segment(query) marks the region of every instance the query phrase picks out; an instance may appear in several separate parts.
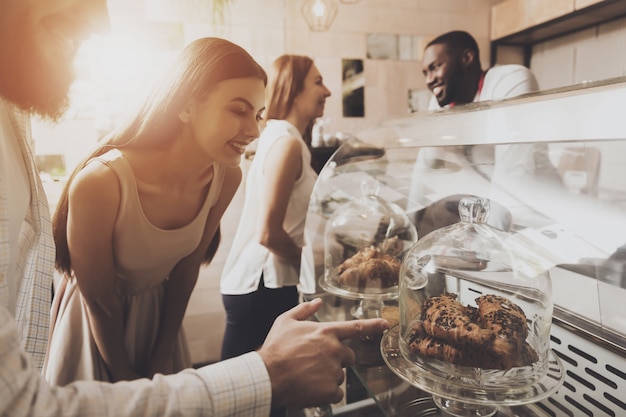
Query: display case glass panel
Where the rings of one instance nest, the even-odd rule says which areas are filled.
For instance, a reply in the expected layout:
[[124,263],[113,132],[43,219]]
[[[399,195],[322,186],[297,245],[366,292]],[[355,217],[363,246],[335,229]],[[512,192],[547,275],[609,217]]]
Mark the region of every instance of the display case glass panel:
[[382,198],[402,208],[414,223],[420,238],[435,230],[458,222],[458,201],[464,194],[488,198],[492,204],[489,225],[515,234],[515,239],[538,248],[553,279],[555,307],[563,313],[582,320],[613,342],[623,344],[626,336],[626,315],[619,302],[626,294],[626,163],[626,124],[622,122],[621,104],[626,98],[626,80],[612,80],[608,82],[548,92],[497,102],[478,103],[439,112],[427,112],[387,123],[362,133],[339,148],[320,173],[311,199],[306,228],[308,245],[303,253],[303,274],[320,278],[324,272],[323,242],[325,223],[339,206],[361,196],[361,182],[376,183]]
[[[623,121],[623,104],[626,100],[626,78],[585,84],[494,102],[482,102],[439,111],[419,113],[366,130],[340,146],[321,171],[312,196],[306,222],[302,267],[303,277],[317,283],[324,274],[324,232],[328,221],[339,206],[361,197],[360,183],[376,183],[381,197],[401,208],[415,225],[419,239],[459,222],[458,203],[463,196],[477,196],[490,200],[491,213],[487,221],[489,226],[511,235],[510,243],[533,248],[533,267],[546,270],[552,281],[553,318],[562,326],[579,331],[610,358],[626,356],[626,311],[622,305],[626,294],[626,125]],[[626,412],[615,399],[626,372],[624,363],[608,362],[602,369],[617,369],[609,377],[614,383],[605,391],[585,391],[584,384],[572,391],[560,391],[560,396],[580,399],[572,402],[575,416],[588,398],[619,414]],[[352,317],[333,314],[344,301],[332,297],[333,306],[320,312],[320,320],[347,319]],[[384,301],[390,312],[397,307],[397,301]],[[318,287],[307,292],[323,295],[324,290]],[[559,336],[551,338],[553,345],[563,343]]]

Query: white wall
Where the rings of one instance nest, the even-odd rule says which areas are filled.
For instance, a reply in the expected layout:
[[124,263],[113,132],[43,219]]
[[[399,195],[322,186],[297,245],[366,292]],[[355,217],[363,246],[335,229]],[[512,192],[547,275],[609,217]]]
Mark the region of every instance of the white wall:
[[[566,36],[538,44],[533,48],[530,67],[537,77],[541,89],[547,89],[563,87],[588,81],[594,81],[617,77],[626,76],[626,18],[621,18],[612,22],[600,25]],[[623,190],[623,178],[614,175],[620,170],[611,170],[610,167],[623,165],[623,155],[615,152],[603,152],[600,170],[600,181],[603,187],[614,190]],[[622,123],[622,120],[614,120],[614,123]]]

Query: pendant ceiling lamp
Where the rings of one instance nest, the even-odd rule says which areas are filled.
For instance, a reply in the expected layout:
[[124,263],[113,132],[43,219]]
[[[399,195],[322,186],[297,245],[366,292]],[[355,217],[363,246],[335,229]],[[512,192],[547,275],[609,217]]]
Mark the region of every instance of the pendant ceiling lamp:
[[302,7],[302,13],[309,26],[312,31],[325,31],[329,29],[337,13],[337,6],[333,0],[306,0]]

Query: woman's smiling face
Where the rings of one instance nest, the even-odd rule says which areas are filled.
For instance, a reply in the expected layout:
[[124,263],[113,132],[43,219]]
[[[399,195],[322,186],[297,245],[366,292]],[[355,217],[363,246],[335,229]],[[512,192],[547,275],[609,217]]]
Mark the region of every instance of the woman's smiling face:
[[192,102],[187,110],[181,114],[181,119],[186,125],[186,130],[197,144],[212,161],[218,161],[229,166],[239,165],[246,147],[259,136],[259,123],[265,102],[265,86],[263,81],[257,78],[239,78],[220,81],[204,100]]

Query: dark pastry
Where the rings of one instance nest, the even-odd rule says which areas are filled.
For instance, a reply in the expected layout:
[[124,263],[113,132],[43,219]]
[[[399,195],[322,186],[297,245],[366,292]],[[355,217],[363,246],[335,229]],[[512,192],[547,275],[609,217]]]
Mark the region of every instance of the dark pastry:
[[431,336],[457,346],[472,346],[476,348],[484,347],[490,345],[495,335],[491,331],[484,329],[471,318],[477,315],[471,308],[464,306],[456,300],[456,295],[452,294],[447,295],[433,296],[426,300],[422,307],[421,319],[426,333]]
[[489,294],[479,297],[475,300],[478,306],[479,313],[482,326],[492,332],[495,336],[491,350],[501,358],[505,368],[513,367],[515,364],[520,362],[523,351],[523,344],[528,334],[526,316],[520,307],[504,297]]
[[464,306],[456,300],[456,293],[429,297],[422,305],[420,316],[413,326],[408,338],[409,349],[420,356],[434,358],[454,364],[489,369],[506,369],[530,365],[538,360],[537,352],[525,341],[528,334],[525,314],[521,308],[506,298],[494,295],[485,295],[475,299],[478,307]]
[[451,363],[456,365],[477,367],[487,369],[496,369],[500,368],[500,361],[497,357],[487,350],[483,349],[477,349],[466,346],[462,348],[453,345],[427,335],[423,328],[422,322],[416,322],[409,337],[409,349],[420,356],[433,358]]

